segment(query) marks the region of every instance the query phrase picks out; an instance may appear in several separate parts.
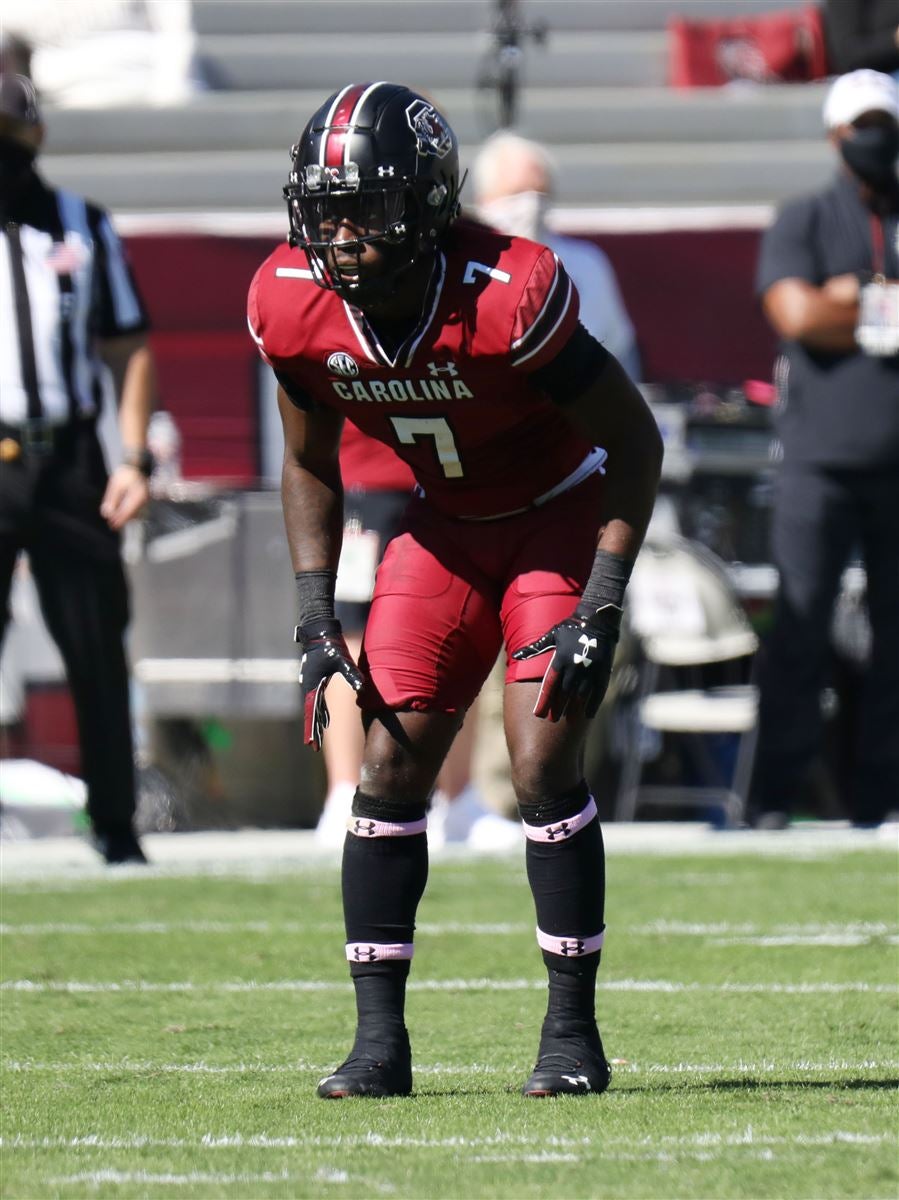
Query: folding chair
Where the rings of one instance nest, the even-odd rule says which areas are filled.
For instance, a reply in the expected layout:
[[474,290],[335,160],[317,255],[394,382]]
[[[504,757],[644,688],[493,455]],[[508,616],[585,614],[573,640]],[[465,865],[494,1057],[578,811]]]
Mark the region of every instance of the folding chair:
[[[631,584],[629,633],[637,644],[637,683],[615,808],[616,820],[632,820],[645,804],[722,808],[726,824],[733,826],[740,823],[748,789],[756,740],[757,693],[753,685],[743,682],[747,658],[757,650],[757,639],[735,595],[722,562],[704,548],[679,538],[646,544],[636,564]],[[646,731],[685,738],[698,782],[670,784],[643,783]],[[739,737],[735,766],[732,773],[710,752],[709,735],[731,733]],[[709,675],[717,675],[719,682],[709,685]]]

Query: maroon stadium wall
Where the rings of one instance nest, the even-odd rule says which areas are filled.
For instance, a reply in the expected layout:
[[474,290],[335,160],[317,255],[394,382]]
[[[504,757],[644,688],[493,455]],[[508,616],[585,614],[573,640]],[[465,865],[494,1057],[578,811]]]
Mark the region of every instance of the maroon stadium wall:
[[[275,244],[272,238],[194,233],[133,235],[127,238],[131,258],[151,315],[162,403],[173,412],[182,431],[184,475],[252,483],[258,472],[258,357],[246,329],[245,298],[254,271]],[[599,243],[612,260],[628,310],[637,329],[646,382],[662,383],[701,382],[738,385],[748,379],[770,379],[775,344],[752,292],[759,233],[758,229],[717,229],[636,231],[584,235]]]

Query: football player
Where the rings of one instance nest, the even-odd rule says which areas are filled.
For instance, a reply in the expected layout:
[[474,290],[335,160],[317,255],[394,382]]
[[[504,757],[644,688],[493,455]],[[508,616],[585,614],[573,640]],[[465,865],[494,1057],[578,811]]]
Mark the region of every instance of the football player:
[[[604,850],[597,809],[583,774],[583,739],[608,685],[628,578],[651,514],[662,457],[661,438],[644,401],[617,361],[578,324],[578,295],[552,250],[460,218],[458,148],[455,134],[431,101],[396,83],[348,84],[321,105],[294,146],[287,187],[290,238],[263,263],[252,282],[247,311],[252,337],[277,376],[286,444],[282,488],[286,529],[297,582],[305,741],[319,748],[328,722],[325,687],[352,686],[366,727],[364,762],[343,851],[342,881],[347,957],[355,987],[358,1025],[350,1055],[317,1089],[322,1098],[407,1095],[413,1087],[404,1006],[416,914],[428,872],[426,809],[441,762],[503,644],[506,650],[505,728],[536,913],[537,939],[548,974],[548,1001],[535,1068],[522,1089],[528,1097],[604,1091],[611,1076],[595,1019],[595,981],[604,935]],[[418,489],[379,570],[359,664],[348,653],[334,611],[334,584],[343,528],[338,451],[342,422],[346,418],[390,446],[412,467]]]

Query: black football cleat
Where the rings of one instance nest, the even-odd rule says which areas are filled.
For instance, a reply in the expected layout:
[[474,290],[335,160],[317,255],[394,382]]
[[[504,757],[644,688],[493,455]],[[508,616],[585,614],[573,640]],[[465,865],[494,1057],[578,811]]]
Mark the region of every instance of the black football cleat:
[[598,1035],[594,1039],[578,1035],[570,1038],[558,1037],[543,1039],[534,1070],[522,1089],[522,1095],[536,1098],[551,1097],[562,1094],[582,1095],[603,1093],[608,1087],[613,1072],[605,1057]]
[[96,831],[93,836],[93,845],[108,865],[137,864],[146,864],[147,860],[136,836],[131,829],[126,830]]
[[357,1043],[344,1063],[332,1074],[321,1080],[317,1089],[317,1096],[326,1099],[342,1099],[352,1097],[385,1098],[393,1096],[408,1096],[412,1089],[411,1055],[408,1044],[387,1048],[383,1044],[369,1043]]

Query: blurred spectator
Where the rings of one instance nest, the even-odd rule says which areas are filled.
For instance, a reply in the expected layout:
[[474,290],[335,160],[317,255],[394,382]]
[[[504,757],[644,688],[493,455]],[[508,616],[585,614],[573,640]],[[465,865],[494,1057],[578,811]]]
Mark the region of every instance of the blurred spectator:
[[[387,447],[363,433],[348,420],[344,425],[340,455],[342,481],[344,488],[344,535],[336,587],[336,612],[354,661],[358,661],[377,569],[388,542],[397,532],[414,483],[410,468]],[[478,723],[478,700],[471,705],[440,772],[429,816],[429,839],[432,847],[447,843],[463,843],[476,850],[497,850],[522,842],[521,826],[487,809],[472,779],[472,762]],[[351,688],[335,687],[329,691],[330,727],[323,745],[328,787],[325,804],[316,829],[316,841],[323,846],[342,847],[362,766],[364,736],[360,711]]]
[[57,106],[96,107],[111,105],[165,105],[182,103],[205,85],[197,58],[190,0],[29,0],[28,4],[4,20],[6,30],[30,41],[34,48],[32,78],[43,100]]
[[551,157],[542,145],[502,130],[487,140],[475,160],[473,168],[475,199],[480,215],[491,224],[508,234],[525,237],[549,246],[559,256],[577,288],[580,299],[580,319],[590,333],[618,358],[633,380],[640,379],[640,364],[635,332],[624,305],[611,263],[602,250],[589,241],[562,236],[549,229],[545,218],[552,198],[554,167]]
[[825,28],[830,66],[834,73],[845,73],[864,68],[890,73],[899,71],[899,0],[824,0]]
[[22,75],[27,78],[31,77],[32,46],[24,39],[6,30],[0,30],[0,74]]
[[[19,553],[27,550],[45,621],[62,655],[77,714],[88,813],[99,851],[109,863],[145,861],[133,828],[135,789],[128,673],[124,644],[129,605],[126,581],[120,555],[120,531],[146,504],[151,463],[146,452],[146,430],[154,392],[154,364],[145,336],[147,320],[121,245],[104,210],[72,193],[47,186],[33,166],[44,133],[32,85],[21,75],[0,75],[0,312],[0,573],[0,640],[7,624],[10,583]],[[124,461],[108,475],[96,429],[105,361],[116,381]]]
[[844,569],[854,552],[861,549],[867,576],[867,596],[873,643],[865,684],[855,776],[848,806],[856,822],[874,825],[899,806],[899,435],[899,115],[897,83],[887,75],[863,69],[838,78],[827,94],[823,115],[830,141],[842,160],[840,173],[828,189],[788,204],[763,239],[757,284],[766,314],[783,341],[784,356],[778,368],[779,399],[778,430],[784,449],[773,509],[772,558],[781,576],[773,626],[760,660],[760,728],[751,810],[755,823],[771,828],[785,825],[821,739],[821,695],[829,662],[831,617]]

